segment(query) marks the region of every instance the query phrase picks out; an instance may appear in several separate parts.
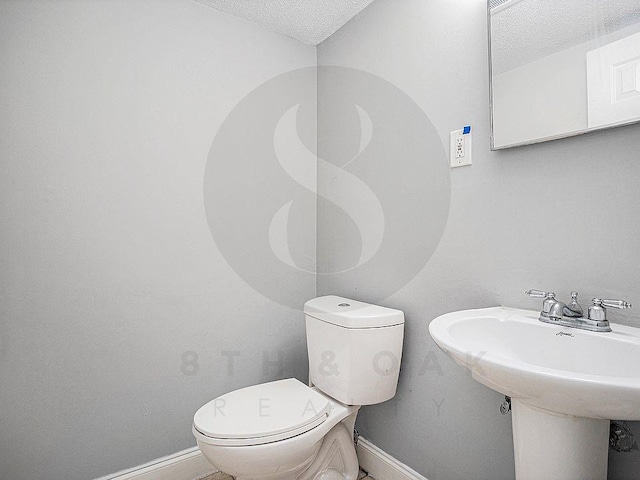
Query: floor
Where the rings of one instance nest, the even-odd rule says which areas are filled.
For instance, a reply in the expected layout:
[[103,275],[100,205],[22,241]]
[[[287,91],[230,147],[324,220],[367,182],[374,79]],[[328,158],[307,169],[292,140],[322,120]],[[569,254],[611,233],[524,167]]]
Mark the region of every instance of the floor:
[[[200,480],[233,480],[233,477],[230,476],[221,472],[218,472],[206,477]],[[372,476],[368,476],[366,472],[360,471],[360,473],[358,477],[358,480],[374,480]]]

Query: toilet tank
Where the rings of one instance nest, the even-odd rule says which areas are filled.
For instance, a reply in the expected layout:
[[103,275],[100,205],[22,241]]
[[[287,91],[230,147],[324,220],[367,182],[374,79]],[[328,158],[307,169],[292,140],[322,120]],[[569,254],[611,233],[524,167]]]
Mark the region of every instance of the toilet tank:
[[325,296],[309,300],[304,307],[311,383],[333,398],[346,405],[367,405],[380,403],[395,397],[399,373],[402,350],[404,326],[404,315],[402,311],[361,302],[337,296]]

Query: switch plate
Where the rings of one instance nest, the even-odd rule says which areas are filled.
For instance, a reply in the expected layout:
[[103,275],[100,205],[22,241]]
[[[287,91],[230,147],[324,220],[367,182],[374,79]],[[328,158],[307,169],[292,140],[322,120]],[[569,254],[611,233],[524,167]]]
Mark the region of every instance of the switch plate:
[[451,132],[450,137],[450,162],[451,168],[470,165],[472,164],[472,136],[471,132],[465,134],[463,129]]

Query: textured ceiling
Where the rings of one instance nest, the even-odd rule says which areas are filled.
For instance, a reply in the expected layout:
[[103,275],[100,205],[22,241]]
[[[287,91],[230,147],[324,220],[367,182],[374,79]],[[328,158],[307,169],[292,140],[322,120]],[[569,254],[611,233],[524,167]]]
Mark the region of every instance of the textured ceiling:
[[492,39],[492,59],[494,74],[503,72],[555,53],[640,22],[640,0],[518,0],[502,1],[490,0],[490,5],[496,6],[491,15]]
[[248,20],[261,25],[274,31],[294,38],[308,44],[316,45],[326,39],[374,0],[193,0],[199,3]]

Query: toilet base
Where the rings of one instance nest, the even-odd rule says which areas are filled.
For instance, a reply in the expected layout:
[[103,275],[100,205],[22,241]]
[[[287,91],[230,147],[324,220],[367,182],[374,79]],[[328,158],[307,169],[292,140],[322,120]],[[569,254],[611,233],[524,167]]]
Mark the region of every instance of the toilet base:
[[322,445],[316,457],[309,467],[300,475],[296,478],[299,480],[357,480],[359,469],[359,465],[352,436],[343,423],[339,423],[327,434],[323,440]]
[[359,467],[352,435],[342,421],[335,426],[325,435],[317,452],[310,460],[292,471],[275,475],[255,477],[238,475],[235,480],[358,480]]

